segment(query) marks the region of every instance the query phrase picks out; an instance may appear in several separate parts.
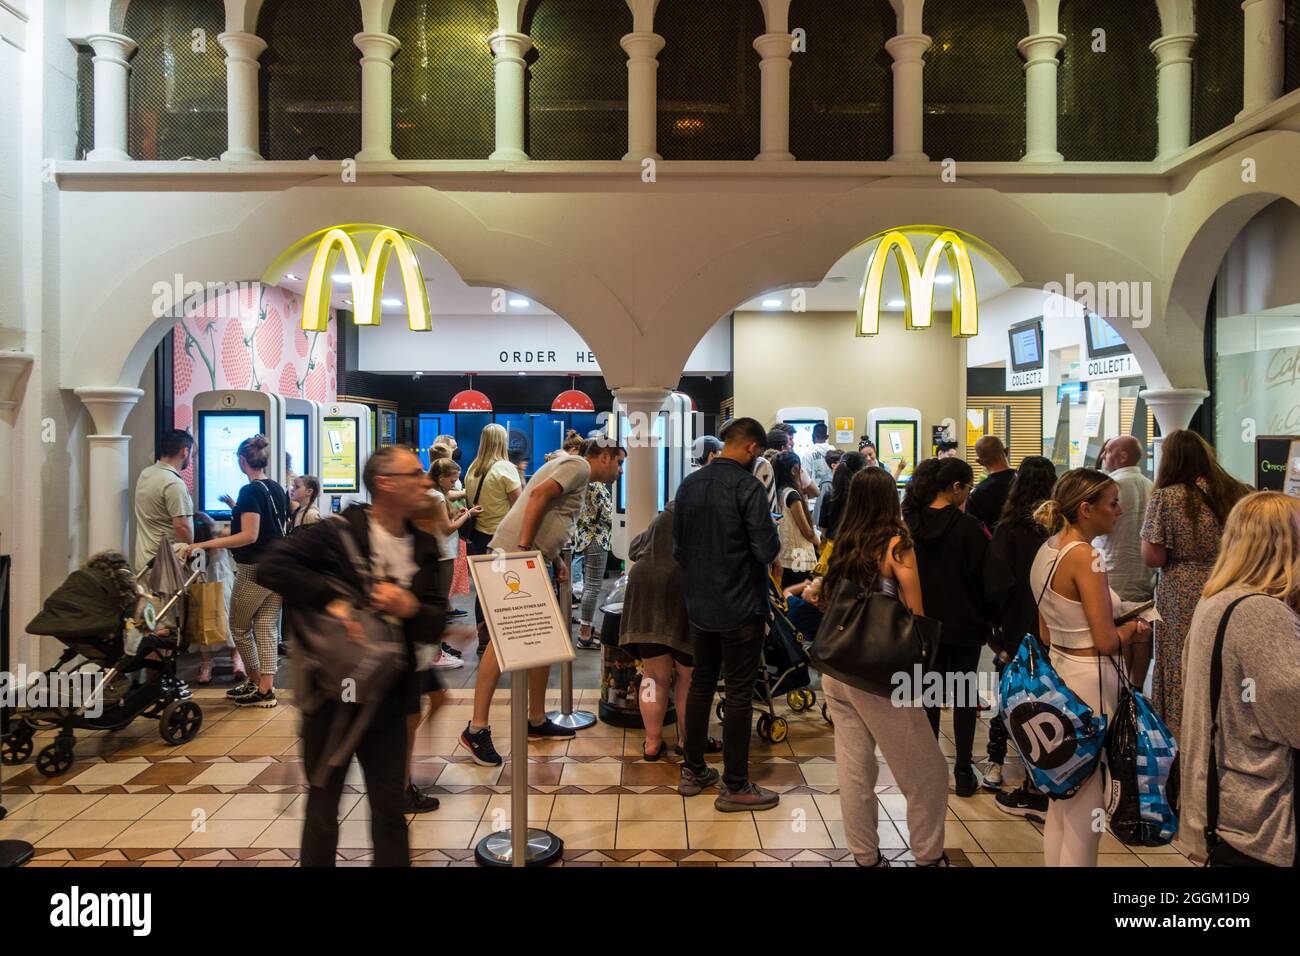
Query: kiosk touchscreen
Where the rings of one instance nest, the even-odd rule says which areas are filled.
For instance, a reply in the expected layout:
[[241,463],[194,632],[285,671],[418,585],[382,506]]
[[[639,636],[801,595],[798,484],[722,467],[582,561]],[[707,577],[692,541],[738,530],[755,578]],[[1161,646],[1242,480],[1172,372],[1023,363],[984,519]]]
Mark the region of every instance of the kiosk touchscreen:
[[371,428],[371,408],[359,403],[327,403],[322,406],[319,444],[321,492],[333,512],[341,511],[351,503],[369,501],[362,482],[362,473],[372,447]]
[[910,480],[920,455],[919,441],[922,429],[922,423],[920,411],[914,408],[888,407],[873,409],[868,412],[868,434],[876,446],[878,461],[892,473],[902,466],[897,475],[897,485],[902,488]]
[[[657,458],[656,476],[657,510],[662,510],[675,495],[680,482],[692,471],[692,450],[696,434],[693,400],[683,392],[671,392],[658,412],[653,428],[653,450]],[[614,493],[614,519],[612,533],[612,549],[615,557],[626,560],[628,542],[644,529],[629,530],[627,526],[627,474],[616,482]],[[632,425],[623,411],[623,406],[616,399],[606,433],[618,434],[621,446],[629,448]],[[633,454],[645,452],[637,449]]]
[[284,427],[284,450],[288,457],[289,470],[295,475],[320,475],[320,453],[318,440],[320,433],[320,403],[312,400],[286,397]]
[[194,400],[196,451],[196,487],[198,507],[216,520],[225,521],[231,518],[231,507],[221,500],[223,496],[236,497],[247,480],[239,467],[236,453],[240,443],[258,433],[268,438],[268,457],[267,476],[281,483],[284,477],[283,442],[283,401],[278,395],[248,390],[229,390],[199,393]]
[[792,426],[795,430],[791,449],[803,458],[811,450],[813,443],[813,429],[818,423],[827,426],[829,434],[830,419],[827,409],[816,407],[791,407],[778,410],[777,419],[781,422]]

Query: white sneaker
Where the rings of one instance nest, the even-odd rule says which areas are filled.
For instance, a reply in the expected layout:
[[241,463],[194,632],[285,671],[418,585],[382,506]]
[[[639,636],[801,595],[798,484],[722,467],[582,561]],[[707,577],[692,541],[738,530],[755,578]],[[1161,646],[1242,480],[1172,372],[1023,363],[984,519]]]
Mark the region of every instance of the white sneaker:
[[464,663],[463,659],[455,657],[449,654],[443,653],[429,665],[435,669],[454,669],[463,667]]
[[988,762],[985,769],[982,772],[982,787],[989,790],[997,791],[1002,788],[1003,782],[1002,765]]

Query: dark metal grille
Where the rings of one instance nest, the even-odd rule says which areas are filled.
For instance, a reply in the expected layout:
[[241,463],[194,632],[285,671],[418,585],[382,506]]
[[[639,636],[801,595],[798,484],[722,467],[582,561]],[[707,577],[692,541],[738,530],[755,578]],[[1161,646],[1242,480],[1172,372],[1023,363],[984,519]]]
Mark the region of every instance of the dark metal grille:
[[928,0],[925,6],[925,29],[933,40],[924,71],[925,104],[924,149],[932,160],[998,161],[1019,159],[1025,153],[1025,82],[1022,60],[1016,45],[1028,33],[1025,9],[1021,0]]
[[258,19],[258,34],[269,43],[261,59],[261,151],[266,159],[338,159],[354,157],[360,149],[360,53],[352,39],[362,28],[357,0],[268,0]]
[[1131,0],[1063,0],[1060,10],[1060,30],[1066,37],[1058,81],[1058,149],[1068,161],[1144,161],[1153,159],[1157,151],[1157,126],[1156,58],[1149,45],[1161,35],[1158,9],[1154,3],[1135,3]]
[[403,44],[394,61],[393,92],[393,152],[399,159],[486,159],[494,149],[494,87],[493,56],[487,39],[498,26],[494,0],[398,0],[388,30]]
[[531,158],[542,160],[593,159],[620,159],[627,148],[627,57],[618,40],[632,29],[631,14],[625,3],[608,0],[538,0],[531,6],[523,28],[533,42],[527,89],[527,150]]
[[656,32],[665,38],[666,44],[658,59],[658,150],[665,159],[716,160],[753,159],[760,150],[760,85],[759,58],[751,43],[766,31],[762,10],[756,0],[711,0],[707,4],[691,0],[662,0],[655,19]]
[[892,58],[883,43],[896,33],[896,17],[887,0],[795,0],[790,11],[790,30],[804,29],[805,52],[792,52],[790,118],[791,152],[800,160],[886,160],[892,152]]
[[224,9],[217,0],[134,0],[128,7],[123,30],[137,45],[128,76],[128,152],[136,160],[176,160],[185,157],[204,159],[219,157],[226,147],[227,132],[225,51],[217,40],[225,25]]
[[1195,4],[1195,29],[1197,39],[1192,49],[1193,93],[1191,142],[1196,142],[1231,124],[1243,105],[1243,51],[1244,17],[1239,0],[1198,0]]
[[76,158],[83,159],[94,147],[94,109],[93,50],[87,46],[76,46],[77,58],[77,147]]
[[1300,0],[1286,0],[1284,20],[1285,38],[1285,59],[1284,92],[1290,92],[1300,87]]

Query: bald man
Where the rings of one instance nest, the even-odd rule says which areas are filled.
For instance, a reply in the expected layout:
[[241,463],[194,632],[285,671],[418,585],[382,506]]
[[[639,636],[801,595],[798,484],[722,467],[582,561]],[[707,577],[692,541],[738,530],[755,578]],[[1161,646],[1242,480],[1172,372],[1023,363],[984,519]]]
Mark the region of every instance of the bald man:
[[999,521],[1015,474],[1009,463],[1006,448],[999,437],[986,434],[976,442],[975,449],[977,461],[989,474],[976,487],[969,496],[967,512],[979,518],[991,533]]
[[1126,601],[1146,601],[1152,598],[1154,587],[1153,571],[1145,566],[1141,556],[1140,531],[1153,483],[1141,472],[1143,450],[1137,439],[1130,435],[1120,435],[1108,441],[1102,451],[1098,465],[1120,486],[1119,502],[1122,512],[1111,533],[1097,538],[1093,544],[1105,557],[1110,586]]

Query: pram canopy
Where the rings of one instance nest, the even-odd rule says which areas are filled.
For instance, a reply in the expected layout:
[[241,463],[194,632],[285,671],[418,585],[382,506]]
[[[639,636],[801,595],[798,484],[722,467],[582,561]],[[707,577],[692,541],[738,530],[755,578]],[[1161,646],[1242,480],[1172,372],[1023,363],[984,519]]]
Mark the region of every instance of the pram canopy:
[[41,610],[27,626],[26,631],[31,634],[53,637],[65,642],[93,640],[111,644],[116,640],[119,645],[125,616],[130,612],[122,607],[122,593],[113,571],[103,567],[84,567],[73,572],[45,601]]

